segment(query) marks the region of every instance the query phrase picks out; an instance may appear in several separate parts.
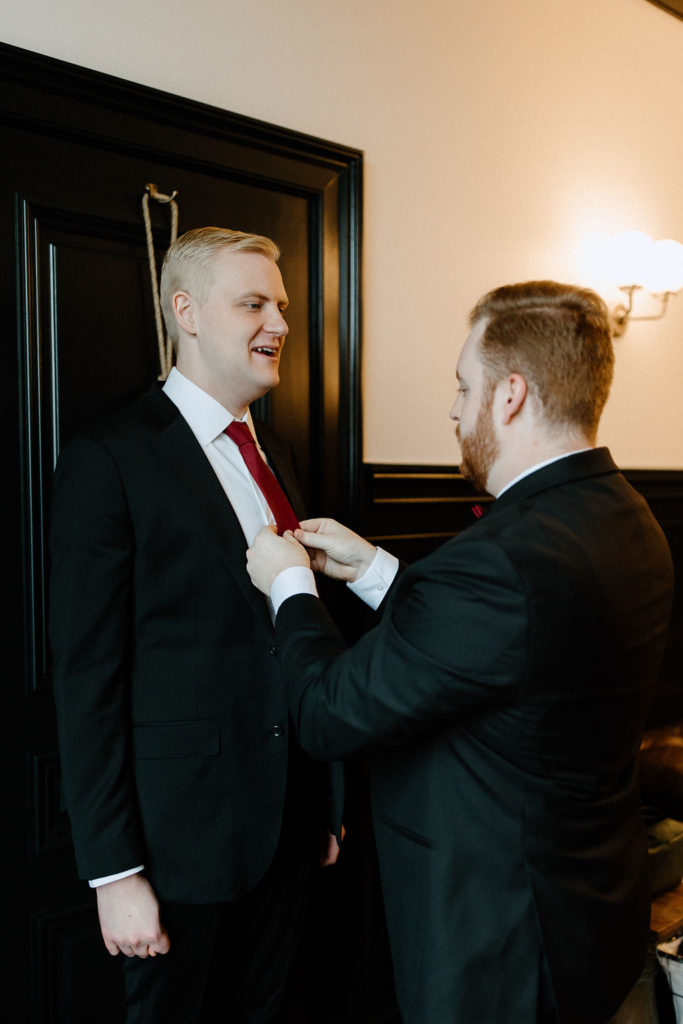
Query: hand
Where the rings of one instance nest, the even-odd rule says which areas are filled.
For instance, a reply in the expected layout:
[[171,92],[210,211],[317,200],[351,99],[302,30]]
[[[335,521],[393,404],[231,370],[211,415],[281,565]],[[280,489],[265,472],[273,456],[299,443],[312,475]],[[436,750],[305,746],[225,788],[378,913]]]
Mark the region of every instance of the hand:
[[334,834],[328,830],[322,838],[320,864],[321,867],[333,866],[336,863],[340,853],[340,846]]
[[247,569],[253,584],[265,595],[269,597],[273,581],[285,569],[297,566],[310,567],[309,558],[305,550],[294,538],[291,531],[286,531],[282,537],[278,536],[273,527],[264,527],[257,535],[247,553]]
[[158,902],[150,883],[138,873],[97,887],[97,900],[100,925],[105,945],[109,953],[114,957],[120,952],[129,957],[137,956],[143,958],[168,952],[170,945],[169,938],[160,921]]
[[375,547],[346,527],[332,519],[321,518],[302,521],[299,528],[294,533],[295,538],[308,549],[311,556],[311,568],[331,578],[351,582],[360,578],[367,570],[374,559],[376,552]]

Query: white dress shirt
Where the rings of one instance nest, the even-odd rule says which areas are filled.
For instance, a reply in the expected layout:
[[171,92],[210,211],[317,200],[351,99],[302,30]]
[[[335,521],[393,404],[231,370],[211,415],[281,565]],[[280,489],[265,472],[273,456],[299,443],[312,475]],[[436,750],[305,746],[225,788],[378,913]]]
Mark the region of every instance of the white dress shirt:
[[[275,525],[275,520],[266,501],[251,475],[237,445],[223,433],[236,417],[174,367],[171,371],[163,389],[168,398],[175,404],[195,436],[216,474],[241,524],[248,547],[252,544],[257,533],[266,525]],[[262,458],[267,462],[264,454],[258,443],[249,411],[241,420],[246,423],[256,442]]]
[[[379,607],[396,575],[399,565],[399,559],[377,546],[373,561],[366,571],[358,580],[346,584],[349,589],[374,610]],[[313,572],[308,568],[297,566],[282,571],[272,583],[270,597],[274,615],[287,597],[303,594],[318,595]]]

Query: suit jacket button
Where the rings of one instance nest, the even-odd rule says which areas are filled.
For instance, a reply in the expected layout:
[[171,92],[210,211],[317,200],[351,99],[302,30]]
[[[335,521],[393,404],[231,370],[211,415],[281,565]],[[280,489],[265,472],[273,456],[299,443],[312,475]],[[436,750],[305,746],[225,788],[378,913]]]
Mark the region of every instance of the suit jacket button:
[[281,737],[285,733],[284,727],[280,724],[275,724],[271,726],[270,731],[271,736],[276,737]]
[[276,646],[273,644],[269,646],[269,654],[273,656],[276,656],[277,650]]

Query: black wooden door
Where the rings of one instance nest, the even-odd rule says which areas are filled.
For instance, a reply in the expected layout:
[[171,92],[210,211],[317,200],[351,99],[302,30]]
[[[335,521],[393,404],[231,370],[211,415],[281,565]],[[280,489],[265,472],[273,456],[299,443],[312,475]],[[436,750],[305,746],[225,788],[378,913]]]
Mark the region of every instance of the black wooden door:
[[[99,941],[91,891],[76,879],[67,819],[60,804],[59,768],[46,637],[46,523],[52,470],[61,445],[78,427],[138,394],[158,374],[158,355],[141,205],[145,185],[154,182],[162,193],[178,190],[179,231],[211,223],[271,235],[282,247],[281,267],[291,303],[281,385],[258,411],[294,442],[309,507],[354,521],[358,514],[360,467],[358,292],[361,154],[11,48],[1,46],[0,89],[0,286],[2,290],[2,409],[7,502],[5,560],[9,567],[2,786],[6,846],[10,869],[2,931],[8,942],[1,969],[0,1015],[6,1020],[39,1024],[104,1024],[118,1020],[119,972]],[[169,240],[169,208],[151,203],[158,264]]]

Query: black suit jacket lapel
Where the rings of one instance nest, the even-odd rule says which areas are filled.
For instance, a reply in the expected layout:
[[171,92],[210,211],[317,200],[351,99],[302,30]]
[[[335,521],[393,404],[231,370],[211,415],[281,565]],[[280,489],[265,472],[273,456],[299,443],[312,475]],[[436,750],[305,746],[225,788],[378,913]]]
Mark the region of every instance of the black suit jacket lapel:
[[171,407],[168,423],[150,442],[187,500],[197,509],[198,529],[208,530],[213,534],[224,557],[228,568],[254,612],[272,629],[271,622],[266,603],[261,595],[252,584],[246,570],[246,544],[241,525],[210,464],[185,420],[171,401],[162,395],[163,400]]

